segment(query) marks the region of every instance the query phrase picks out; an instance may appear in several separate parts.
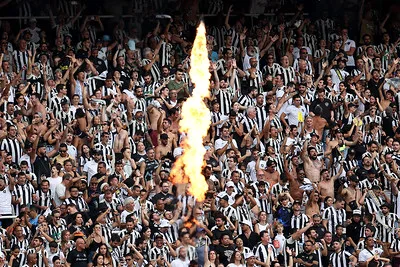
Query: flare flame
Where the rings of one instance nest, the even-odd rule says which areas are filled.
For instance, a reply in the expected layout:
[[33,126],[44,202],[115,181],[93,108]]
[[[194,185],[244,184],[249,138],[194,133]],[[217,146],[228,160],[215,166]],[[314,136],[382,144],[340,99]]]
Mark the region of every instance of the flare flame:
[[206,164],[204,160],[204,155],[206,151],[203,145],[203,139],[207,134],[211,121],[210,112],[204,102],[204,98],[209,97],[209,81],[210,77],[208,53],[206,45],[206,30],[203,22],[201,22],[197,29],[197,34],[193,46],[191,56],[191,69],[189,73],[192,81],[195,85],[192,96],[182,105],[182,118],[180,122],[180,131],[185,133],[187,136],[183,142],[183,154],[176,161],[170,175],[171,181],[175,184],[179,184],[190,183],[189,193],[196,197],[196,201],[203,201],[206,193],[208,189],[208,185],[202,173],[203,166]]

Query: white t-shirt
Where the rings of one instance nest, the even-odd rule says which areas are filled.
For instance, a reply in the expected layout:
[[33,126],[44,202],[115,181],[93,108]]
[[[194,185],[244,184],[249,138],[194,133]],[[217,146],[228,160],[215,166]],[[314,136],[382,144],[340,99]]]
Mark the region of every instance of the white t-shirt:
[[62,177],[59,176],[55,178],[52,177],[48,177],[47,179],[49,182],[49,186],[52,193],[52,197],[55,198],[55,193],[57,185],[61,184],[62,182]]
[[360,253],[359,256],[359,262],[365,262],[370,258],[374,256],[376,254],[381,255],[383,252],[384,251],[380,248],[373,248],[373,249],[369,251],[367,249],[363,249]]
[[0,205],[0,214],[5,215],[11,215],[12,213],[12,206],[11,202],[12,196],[10,189],[9,191],[9,186],[7,186],[1,191],[0,192],[0,200],[1,198]]
[[[215,141],[215,150],[217,150],[222,148],[229,142],[224,140],[220,138]],[[236,142],[235,139],[232,139],[232,143],[235,148],[237,148],[238,147]],[[233,147],[230,145],[228,145],[227,149],[231,149]]]
[[90,183],[91,177],[96,174],[97,174],[98,163],[93,160],[91,160],[86,163],[83,168],[83,171],[87,173],[88,179],[88,183]]
[[[354,41],[349,39],[345,42],[344,49],[345,52],[351,51],[349,50],[353,47],[356,48],[356,45]],[[351,56],[347,55],[348,60],[347,62],[347,66],[355,66],[354,56]]]
[[66,188],[64,184],[61,183],[56,186],[54,197],[54,200],[57,206],[60,206],[64,201],[65,200],[60,200],[59,197],[64,197],[66,192]]
[[297,107],[293,105],[289,105],[284,112],[287,116],[289,124],[290,125],[294,125],[298,126],[301,119],[303,123],[307,114],[307,112],[304,106],[301,106]]
[[176,259],[171,262],[171,267],[188,267],[190,262],[189,259],[185,259],[185,261],[183,261],[179,258]]

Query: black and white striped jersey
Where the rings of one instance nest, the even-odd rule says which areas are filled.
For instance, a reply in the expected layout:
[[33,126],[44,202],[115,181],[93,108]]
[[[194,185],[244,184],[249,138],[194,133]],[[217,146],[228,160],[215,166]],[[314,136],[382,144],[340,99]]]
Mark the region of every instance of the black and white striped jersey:
[[28,75],[27,75],[26,79],[31,83],[30,87],[32,91],[32,95],[33,93],[37,93],[40,95],[40,99],[43,99],[45,96],[46,91],[44,83],[44,81],[41,75],[40,76],[36,76],[32,74]]
[[340,224],[340,225],[344,225],[344,224],[346,220],[346,214],[345,210],[341,209],[342,210],[337,210],[332,206],[324,210],[322,218],[327,221],[327,231],[332,232],[330,233],[334,234],[336,230],[335,227]]
[[258,202],[260,210],[265,212],[268,214],[272,214],[272,204],[270,196],[266,191],[269,190],[270,186],[268,182],[266,182],[265,188],[267,189],[262,192],[259,191],[257,185],[257,181],[254,185],[255,191],[256,191],[255,196],[255,198]]
[[26,78],[26,70],[28,67],[28,59],[29,57],[28,52],[27,50],[23,51],[18,50],[14,50],[13,53],[13,60],[14,62],[15,70],[17,73],[22,72],[22,74],[21,76],[24,81]]
[[59,98],[58,96],[55,96],[51,98],[49,108],[53,113],[55,115],[59,112],[61,111],[61,101],[64,99],[68,100],[68,98],[67,96],[63,96],[63,98]]
[[[275,260],[277,257],[276,251],[274,247],[270,244],[265,245],[260,242],[260,243],[255,246],[253,250],[253,252],[256,258],[257,259],[262,262],[266,262],[269,256],[271,262]],[[268,248],[271,247],[273,252],[271,254],[268,252]]]
[[78,198],[74,199],[70,197],[70,198],[65,199],[64,204],[67,205],[71,204],[75,204],[77,208],[77,210],[81,212],[86,211],[89,209],[87,204],[85,200],[81,197],[76,197]]
[[318,59],[322,57],[323,57],[322,60],[317,63],[316,63],[315,67],[315,71],[317,75],[322,71],[322,63],[327,62],[330,54],[330,50],[329,49],[325,49],[325,56],[323,58],[324,52],[322,49],[317,49],[314,53],[314,58]]
[[243,95],[238,99],[238,103],[242,106],[246,107],[246,108],[251,106],[255,106],[255,100],[248,95]]
[[383,52],[384,52],[383,56],[381,57],[382,67],[384,69],[389,69],[389,64],[391,60],[392,56],[392,54],[390,54],[390,45],[380,44],[379,44],[377,48],[380,54]]
[[218,90],[214,90],[214,94],[220,106],[220,112],[224,115],[229,115],[229,113],[231,109],[232,100],[233,96],[231,92],[227,89],[220,89]]
[[366,210],[367,213],[370,214],[376,213],[380,212],[380,207],[384,202],[381,197],[378,197],[376,198],[378,203],[377,203],[367,196],[365,199],[365,203],[364,203]]
[[7,151],[5,152],[11,153],[12,157],[12,161],[15,163],[19,163],[19,159],[21,158],[22,154],[22,148],[19,142],[16,138],[14,139],[8,137],[4,139],[3,140],[1,144],[1,149]]
[[168,228],[167,232],[162,235],[167,239],[167,241],[170,243],[174,243],[178,240],[179,234],[179,230],[182,225],[182,220],[179,219],[172,224],[171,223],[171,227]]
[[236,209],[229,205],[230,206],[224,207],[218,207],[218,211],[222,212],[225,216],[229,218],[229,220],[233,223],[237,221],[238,220],[238,216],[236,210]]
[[256,118],[255,118],[257,123],[258,129],[261,131],[263,129],[266,122],[267,121],[268,113],[265,105],[260,106],[256,105],[255,107],[256,109]]
[[255,119],[253,119],[249,118],[246,114],[246,116],[243,116],[242,120],[239,122],[243,125],[243,129],[244,133],[249,133],[253,129],[254,125],[256,129],[259,130]]
[[[213,124],[219,122],[217,121],[221,121],[222,117],[222,113],[220,112],[216,112],[212,111],[211,114],[211,121]],[[217,126],[219,126],[220,125],[216,125],[215,127],[214,125],[215,130],[215,134],[216,136],[220,136],[220,132],[221,128]]]
[[[156,62],[155,61],[150,70],[150,71],[152,78],[153,81],[157,81],[159,80],[161,76],[161,72]],[[150,59],[143,59],[142,61],[142,65],[144,66],[148,65],[151,61]]]
[[111,146],[107,144],[98,143],[94,145],[94,148],[97,150],[102,151],[102,161],[106,162],[110,167],[111,165],[112,159],[108,159],[107,156],[109,155],[113,155],[113,150]]
[[10,247],[15,246],[13,245],[18,245],[21,253],[25,253],[28,249],[29,247],[29,242],[28,238],[24,238],[23,240],[19,240],[13,235],[11,238],[11,243]]
[[17,205],[15,205],[17,215],[18,213],[19,215],[19,208],[23,205],[31,205],[33,202],[33,195],[35,194],[35,190],[31,183],[26,183],[22,185],[18,184],[15,185],[14,190],[12,193],[13,196],[17,199],[21,199],[20,203]]
[[227,32],[224,34],[227,36],[231,36],[232,38],[232,46],[235,48],[239,47],[240,37],[239,39],[240,35],[233,27],[230,27],[230,29],[225,31]]
[[304,33],[303,36],[304,42],[304,46],[305,46],[311,49],[313,55],[317,48],[318,43],[318,39],[316,35],[312,34]]
[[149,259],[150,261],[154,261],[157,260],[158,257],[163,257],[167,259],[170,263],[172,259],[172,257],[170,254],[169,249],[165,244],[164,246],[160,248],[158,247],[152,247],[150,251],[149,252]]
[[[210,35],[214,36],[214,42],[216,45],[218,49],[224,46],[225,36],[225,31],[226,33],[225,27],[221,27],[221,28],[216,26],[212,26],[211,28],[210,26]],[[214,14],[212,13],[207,13],[210,14]]]
[[366,75],[364,71],[362,70],[357,69],[353,69],[350,74],[352,77],[356,77],[360,75],[361,73],[361,77],[360,80],[366,80]]
[[257,88],[259,93],[261,93],[263,88],[263,75],[261,71],[257,69],[254,74],[255,74],[255,78],[253,80],[250,76],[250,71],[248,70],[245,71],[246,75],[246,79],[248,80],[250,88],[251,87],[255,87]]
[[74,112],[70,109],[66,112],[62,110],[58,111],[55,115],[55,118],[60,121],[60,129],[61,131],[65,130],[68,124],[72,122],[75,118],[75,116]]
[[394,240],[395,236],[395,229],[397,229],[398,225],[398,223],[400,219],[398,215],[394,213],[390,213],[381,217],[384,223],[384,225],[380,224],[382,223],[377,222],[377,228],[379,236],[381,241],[385,243],[390,243]]
[[281,74],[283,75],[283,79],[284,85],[286,85],[290,82],[295,82],[295,78],[296,76],[294,68],[290,66],[286,68],[285,68],[281,66],[276,70],[275,77],[277,74]]
[[[36,194],[38,198],[38,201],[35,201],[36,204],[40,206],[49,207],[49,209],[51,208],[52,200],[52,193],[50,188],[47,192],[43,192],[42,190],[38,190],[37,189]],[[45,210],[41,210],[40,209],[39,214],[42,214],[47,211]]]
[[27,255],[32,253],[37,255],[37,259],[36,266],[39,267],[44,267],[46,266],[45,262],[45,258],[48,258],[48,254],[46,250],[43,250],[43,253],[42,250],[37,250],[34,248],[29,248],[26,253],[25,261],[27,261]]
[[330,263],[332,267],[346,267],[350,266],[350,261],[351,263],[350,256],[352,256],[353,255],[346,251],[341,251],[338,253],[335,252],[330,255]]
[[272,66],[266,65],[262,68],[262,73],[264,76],[264,77],[268,75],[270,75],[274,77],[276,73],[278,68],[280,68],[280,65],[277,63],[273,63]]
[[334,29],[334,21],[328,18],[326,19],[317,19],[319,20],[315,21],[315,25],[319,34],[319,38],[328,41],[328,38],[330,34]]
[[126,228],[119,233],[120,238],[122,239],[126,236],[128,236],[128,240],[127,238],[121,245],[120,248],[123,254],[124,255],[125,255],[131,251],[129,247],[130,244],[135,244],[135,242],[140,236],[139,232],[138,232],[134,230],[130,232],[128,232]]
[[391,242],[390,249],[394,252],[400,252],[400,239],[396,238]]
[[173,47],[171,44],[164,41],[160,41],[162,42],[159,52],[160,67],[161,66],[169,66],[171,63],[170,57],[172,56],[171,52],[172,52]]

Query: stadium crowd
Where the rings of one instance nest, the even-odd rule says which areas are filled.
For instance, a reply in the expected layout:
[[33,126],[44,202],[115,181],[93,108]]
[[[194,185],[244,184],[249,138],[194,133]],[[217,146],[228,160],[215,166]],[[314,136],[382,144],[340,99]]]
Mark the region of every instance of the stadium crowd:
[[190,57],[197,21],[187,21],[180,11],[170,15],[159,15],[139,28],[120,21],[108,32],[99,16],[86,16],[83,7],[73,17],[48,7],[50,21],[36,20],[33,16],[16,33],[8,20],[1,23],[0,122],[0,267],[123,267],[160,266],[297,267],[400,266],[400,136],[399,117],[400,108],[399,15],[394,13],[377,14],[368,1],[359,1],[359,24],[355,26],[322,12],[315,17],[305,16],[303,4],[295,5],[295,15],[285,16],[279,10],[272,21],[262,14],[250,22],[232,6],[227,7],[221,23],[206,23],[210,68],[210,98],[205,100],[211,112],[210,128],[204,142],[205,152],[203,173],[209,188],[202,203],[189,194],[189,184],[178,187],[168,180],[174,161],[184,153],[182,142],[186,136],[179,129],[182,105],[195,89],[189,77]]

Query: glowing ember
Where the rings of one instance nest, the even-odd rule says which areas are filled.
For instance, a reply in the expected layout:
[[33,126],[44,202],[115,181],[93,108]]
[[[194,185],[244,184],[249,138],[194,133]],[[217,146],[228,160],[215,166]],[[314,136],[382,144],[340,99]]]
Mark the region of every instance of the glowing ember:
[[195,86],[193,94],[182,106],[182,119],[180,122],[180,131],[186,133],[187,137],[183,142],[184,153],[175,163],[171,173],[171,181],[175,184],[191,183],[189,191],[199,201],[204,200],[208,187],[205,178],[202,174],[202,169],[205,164],[203,157],[206,151],[203,145],[203,139],[207,134],[211,122],[210,111],[203,102],[204,98],[209,97],[209,77],[210,79],[208,53],[206,45],[206,33],[204,24],[201,22],[197,29],[197,33],[192,50],[191,57],[191,64],[190,77]]

